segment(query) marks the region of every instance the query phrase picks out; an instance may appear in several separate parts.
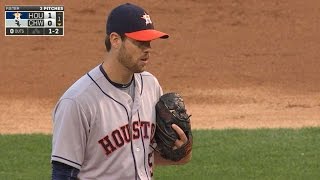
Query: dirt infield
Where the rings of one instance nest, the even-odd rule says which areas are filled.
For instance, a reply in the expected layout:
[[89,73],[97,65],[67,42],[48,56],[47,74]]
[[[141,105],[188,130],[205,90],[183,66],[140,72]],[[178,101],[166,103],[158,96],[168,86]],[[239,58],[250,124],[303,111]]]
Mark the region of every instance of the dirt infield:
[[[179,0],[175,1],[161,0],[136,0],[131,2],[141,5],[150,13],[156,28],[170,34],[170,40],[155,40],[152,45],[154,49],[148,71],[156,75],[164,90],[180,92],[185,98],[188,110],[192,115],[192,128],[239,128],[320,126],[320,21],[320,1],[314,0],[272,0],[268,1],[258,0],[223,0]],[[0,17],[0,79],[0,133],[14,133],[51,132],[51,111],[56,101],[71,84],[86,72],[100,63],[105,51],[104,44],[105,22],[109,10],[124,1],[83,1],[70,0],[63,3],[65,7],[65,37],[4,37],[4,19]],[[23,4],[24,1],[1,1],[0,13],[4,14],[4,5]],[[51,0],[44,4],[61,4],[61,2]],[[39,4],[38,1],[28,1],[28,5]]]

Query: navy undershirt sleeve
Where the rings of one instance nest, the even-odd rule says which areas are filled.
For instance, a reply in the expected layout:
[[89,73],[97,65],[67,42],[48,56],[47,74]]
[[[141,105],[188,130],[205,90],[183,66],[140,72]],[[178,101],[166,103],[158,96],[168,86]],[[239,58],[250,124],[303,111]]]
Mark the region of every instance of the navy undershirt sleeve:
[[77,180],[77,176],[79,172],[79,169],[73,167],[56,161],[52,161],[52,180]]

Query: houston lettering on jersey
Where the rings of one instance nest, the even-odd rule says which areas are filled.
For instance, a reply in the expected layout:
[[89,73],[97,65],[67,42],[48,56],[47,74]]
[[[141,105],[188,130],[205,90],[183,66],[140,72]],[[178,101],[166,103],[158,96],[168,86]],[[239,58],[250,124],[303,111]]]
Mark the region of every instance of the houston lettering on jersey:
[[[108,156],[113,152],[120,148],[127,143],[131,141],[129,130],[129,124],[127,124],[115,130],[114,130],[103,138],[98,141],[98,142],[102,147],[105,151],[106,156]],[[155,128],[155,124],[148,121],[134,121],[132,124],[132,137],[134,140],[140,138],[140,136],[145,139],[150,139],[152,134],[154,134]],[[141,130],[141,135],[140,132],[140,128]],[[150,130],[151,127],[151,132]]]

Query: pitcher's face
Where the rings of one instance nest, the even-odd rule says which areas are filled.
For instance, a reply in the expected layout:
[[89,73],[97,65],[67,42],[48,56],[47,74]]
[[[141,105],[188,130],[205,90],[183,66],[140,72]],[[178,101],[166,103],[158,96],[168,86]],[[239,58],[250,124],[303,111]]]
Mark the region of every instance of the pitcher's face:
[[147,67],[149,56],[150,56],[151,44],[150,46],[151,41],[137,41],[128,37],[126,37],[121,46],[118,55],[118,61],[125,67],[130,71],[133,73],[140,73],[146,70],[146,65]]

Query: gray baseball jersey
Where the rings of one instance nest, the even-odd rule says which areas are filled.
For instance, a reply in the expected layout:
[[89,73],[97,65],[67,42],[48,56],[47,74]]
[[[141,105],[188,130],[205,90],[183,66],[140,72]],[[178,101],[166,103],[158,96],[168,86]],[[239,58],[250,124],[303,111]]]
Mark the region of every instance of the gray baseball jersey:
[[152,179],[152,167],[154,162],[153,149],[151,145],[155,130],[155,105],[159,98],[162,94],[162,90],[156,78],[151,74],[147,72],[139,73],[134,74],[133,82],[135,87],[134,99],[127,93],[114,86],[107,78],[101,64],[95,68],[81,78],[70,87],[60,99],[54,109],[53,114],[54,128],[53,126],[52,155],[51,160],[61,162],[74,167],[80,169],[79,179],[135,179],[148,180]]

